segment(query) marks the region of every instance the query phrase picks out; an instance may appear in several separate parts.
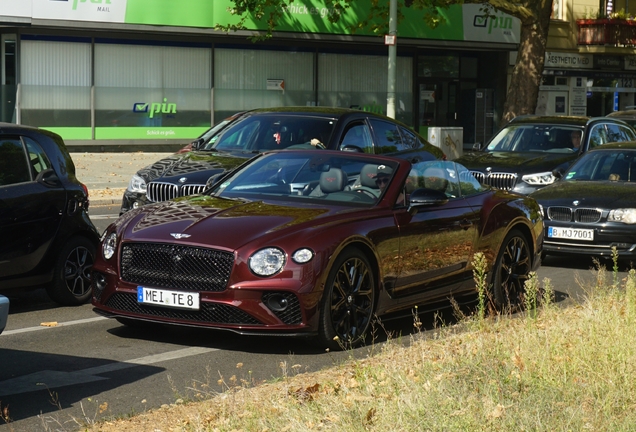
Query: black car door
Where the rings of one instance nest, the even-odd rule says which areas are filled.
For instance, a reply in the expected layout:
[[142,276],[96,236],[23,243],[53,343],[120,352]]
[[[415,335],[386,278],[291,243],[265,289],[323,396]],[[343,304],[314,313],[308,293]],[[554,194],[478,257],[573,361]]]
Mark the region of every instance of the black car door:
[[41,260],[56,234],[63,214],[66,200],[66,192],[59,181],[40,182],[36,181],[38,174],[51,168],[51,163],[39,145],[28,137],[6,136],[0,138],[0,239],[0,277],[23,275],[34,269]]
[[448,199],[447,203],[418,208],[416,212],[404,211],[396,214],[400,232],[400,271],[392,294],[396,297],[413,294],[424,293],[432,297],[445,297],[453,289],[472,276],[468,265],[473,253],[473,244],[476,239],[479,213],[461,195],[458,176],[454,162],[440,161],[420,162],[414,165],[406,185],[407,193],[419,188],[434,189],[445,193]]

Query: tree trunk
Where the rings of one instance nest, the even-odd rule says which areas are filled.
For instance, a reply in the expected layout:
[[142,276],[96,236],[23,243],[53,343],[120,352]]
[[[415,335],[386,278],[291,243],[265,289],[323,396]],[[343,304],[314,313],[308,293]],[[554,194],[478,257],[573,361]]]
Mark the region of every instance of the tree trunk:
[[516,63],[514,67],[508,89],[502,117],[502,124],[519,115],[534,114],[536,109],[539,89],[543,70],[549,25],[552,8],[552,0],[542,0],[537,3],[537,16],[532,16],[521,21],[520,43]]

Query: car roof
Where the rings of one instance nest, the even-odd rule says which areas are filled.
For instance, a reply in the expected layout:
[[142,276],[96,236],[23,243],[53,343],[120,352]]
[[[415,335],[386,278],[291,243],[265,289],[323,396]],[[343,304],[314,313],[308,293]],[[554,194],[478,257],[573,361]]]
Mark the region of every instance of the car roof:
[[607,117],[620,118],[636,118],[636,109],[628,109],[630,110],[616,111],[611,113],[607,115]]
[[588,151],[595,151],[593,152],[599,151],[614,150],[619,149],[636,150],[636,141],[624,141],[626,142],[610,143],[601,145],[593,148]]
[[559,125],[584,126],[593,118],[585,116],[551,116],[529,115],[522,115],[514,118],[508,123],[511,124],[550,124]]
[[398,120],[386,116],[382,114],[350,108],[336,107],[289,106],[288,106],[286,107],[260,108],[250,110],[245,112],[244,115],[259,114],[275,114],[304,115],[322,117],[338,118],[349,115],[361,114],[370,117],[387,120],[398,124],[408,128],[405,124]]
[[35,130],[40,131],[42,130],[38,128],[33,126],[25,125],[20,125],[13,123],[4,122],[0,122],[0,130],[7,129],[18,129]]

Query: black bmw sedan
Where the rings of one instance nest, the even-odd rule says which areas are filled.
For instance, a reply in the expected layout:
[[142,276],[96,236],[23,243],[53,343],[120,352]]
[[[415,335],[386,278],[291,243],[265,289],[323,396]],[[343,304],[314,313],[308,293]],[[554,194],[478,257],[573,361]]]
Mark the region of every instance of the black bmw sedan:
[[501,189],[527,194],[553,183],[556,179],[553,173],[556,170],[565,171],[575,159],[590,149],[612,142],[636,141],[636,131],[622,120],[605,117],[592,118],[581,116],[541,116],[531,115],[516,117],[495,134],[491,140],[483,147],[458,159],[457,162],[467,167],[480,182]]
[[612,247],[616,247],[619,257],[628,258],[636,258],[636,142],[627,142],[606,145],[592,149],[575,162],[560,180],[531,194],[539,203],[544,214],[544,253],[549,254],[574,254],[604,256],[611,256]]
[[137,172],[131,179],[122,199],[121,214],[145,204],[168,200],[201,192],[219,176],[261,152],[284,149],[328,149],[371,154],[388,154],[406,159],[413,163],[445,158],[444,153],[411,130],[408,126],[385,116],[363,111],[341,108],[315,107],[285,107],[252,110],[233,116],[211,136],[195,144],[193,151],[164,158]]

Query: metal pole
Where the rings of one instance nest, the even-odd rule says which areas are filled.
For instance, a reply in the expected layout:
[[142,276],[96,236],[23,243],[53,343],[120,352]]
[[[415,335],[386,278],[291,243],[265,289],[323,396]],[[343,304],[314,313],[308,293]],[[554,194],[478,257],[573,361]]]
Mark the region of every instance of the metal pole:
[[395,94],[396,84],[396,61],[397,39],[397,0],[390,0],[389,34],[390,35],[395,37],[395,43],[389,45],[388,52],[388,67],[387,100],[387,116],[391,118],[395,118],[396,92]]

